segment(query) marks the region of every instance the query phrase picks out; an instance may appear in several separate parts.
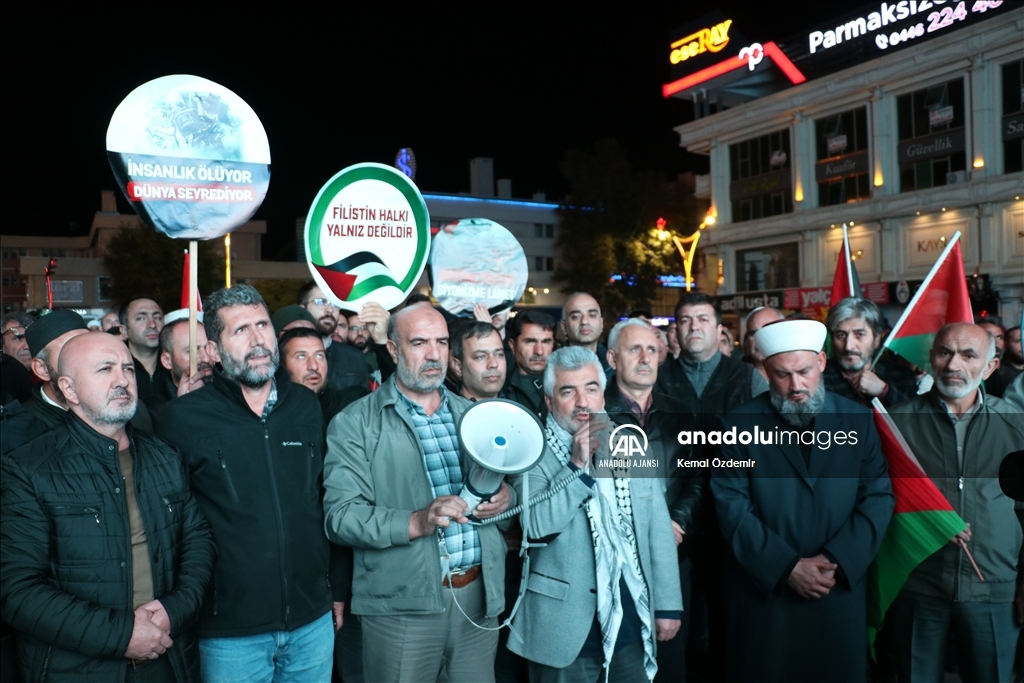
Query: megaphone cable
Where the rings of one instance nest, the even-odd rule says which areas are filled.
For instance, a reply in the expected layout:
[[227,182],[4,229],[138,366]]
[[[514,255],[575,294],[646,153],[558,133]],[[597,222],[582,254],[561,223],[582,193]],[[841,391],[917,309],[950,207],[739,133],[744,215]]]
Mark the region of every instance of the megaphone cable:
[[[522,525],[524,530],[520,554],[523,559],[523,568],[519,593],[511,611],[506,619],[496,627],[489,627],[478,624],[466,614],[453,591],[452,598],[460,613],[474,626],[482,630],[497,631],[506,626],[522,641],[522,636],[512,627],[512,621],[519,608],[527,590],[530,562],[528,551],[530,547],[542,547],[545,543],[530,543],[527,531],[529,527],[529,506],[550,498],[566,488],[583,474],[583,470],[577,470],[573,474],[558,481],[541,494],[530,499],[529,492],[529,474],[523,475],[523,503],[492,518],[469,523],[479,526],[496,523],[512,517],[522,512],[523,516]],[[443,528],[437,527],[437,532],[443,575],[449,586],[453,585],[450,563],[450,554],[447,548]]]

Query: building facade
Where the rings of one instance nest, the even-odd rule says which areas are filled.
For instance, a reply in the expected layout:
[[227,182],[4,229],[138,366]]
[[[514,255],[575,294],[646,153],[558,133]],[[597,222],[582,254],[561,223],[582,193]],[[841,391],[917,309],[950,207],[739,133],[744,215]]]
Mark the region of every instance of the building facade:
[[[902,3],[869,7],[785,44],[749,43],[721,51],[725,61],[705,60],[664,87],[665,96],[693,98],[697,119],[676,128],[682,148],[710,157],[710,195],[716,224],[706,229],[702,247],[706,276],[699,286],[720,296],[726,309],[740,314],[764,303],[824,316],[846,223],[861,284],[893,321],[957,230],[977,312],[999,313],[1009,327],[1019,323],[1024,302],[1024,7],[1019,2]],[[697,33],[695,57],[706,41]]]

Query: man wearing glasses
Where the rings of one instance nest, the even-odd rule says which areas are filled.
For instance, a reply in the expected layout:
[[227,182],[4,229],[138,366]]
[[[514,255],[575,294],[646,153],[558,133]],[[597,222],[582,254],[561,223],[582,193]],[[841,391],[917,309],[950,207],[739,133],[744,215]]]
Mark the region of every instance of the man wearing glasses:
[[339,324],[340,310],[312,280],[299,290],[297,303],[302,306],[312,315],[316,322],[316,327],[323,340],[326,351],[329,371],[328,381],[340,390],[350,386],[369,387],[369,380],[367,362],[364,355],[358,350],[347,344],[335,342],[332,336]]

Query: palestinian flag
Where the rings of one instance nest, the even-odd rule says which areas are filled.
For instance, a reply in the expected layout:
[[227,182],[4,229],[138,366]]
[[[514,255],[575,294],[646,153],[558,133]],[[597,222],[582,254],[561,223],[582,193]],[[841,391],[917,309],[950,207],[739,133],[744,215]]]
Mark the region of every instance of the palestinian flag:
[[973,323],[973,315],[970,303],[959,239],[961,234],[958,230],[953,236],[884,343],[883,348],[888,348],[925,371],[930,368],[929,354],[935,336],[944,325],[963,322]]
[[875,424],[880,437],[882,450],[887,460],[895,501],[895,509],[879,550],[868,572],[867,596],[868,618],[868,641],[873,653],[873,643],[887,611],[912,571],[918,564],[941,548],[967,527],[966,523],[955,511],[925,472],[882,404],[876,397],[872,402]]
[[839,256],[831,292],[830,307],[839,303],[842,299],[850,297],[862,297],[862,291],[858,275],[852,257],[847,231],[847,225],[843,223],[843,243]]

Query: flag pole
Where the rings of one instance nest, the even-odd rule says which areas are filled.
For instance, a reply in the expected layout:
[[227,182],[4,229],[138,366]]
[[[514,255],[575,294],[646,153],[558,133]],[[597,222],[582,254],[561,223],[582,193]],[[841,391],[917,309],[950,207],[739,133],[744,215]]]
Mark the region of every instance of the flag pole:
[[842,227],[843,231],[843,237],[844,249],[847,272],[848,287],[852,297],[853,296],[860,297],[862,293],[854,290],[853,269],[851,255],[851,251],[848,237],[847,224],[843,223]]
[[189,240],[189,271],[188,275],[189,283],[189,365],[190,377],[195,377],[197,370],[197,316],[198,298],[197,267],[198,261],[196,240]]
[[926,290],[931,281],[955,244],[959,241],[961,235],[961,231],[956,231],[949,241],[923,282],[887,337],[885,342],[881,347],[872,362],[869,371],[876,365],[882,354],[887,347],[890,340],[894,339],[896,335]]

